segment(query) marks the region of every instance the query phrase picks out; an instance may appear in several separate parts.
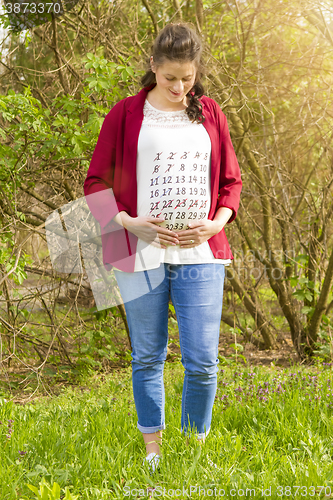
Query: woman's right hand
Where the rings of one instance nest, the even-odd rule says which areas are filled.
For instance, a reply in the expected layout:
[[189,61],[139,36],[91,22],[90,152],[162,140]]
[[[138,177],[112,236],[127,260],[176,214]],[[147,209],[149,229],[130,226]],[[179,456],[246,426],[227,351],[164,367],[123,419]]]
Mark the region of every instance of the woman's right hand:
[[166,228],[158,226],[160,223],[165,222],[164,218],[161,218],[149,216],[144,216],[132,217],[128,216],[125,223],[122,224],[126,229],[136,235],[140,239],[159,248],[165,248],[170,245],[175,245],[180,244],[176,233]]

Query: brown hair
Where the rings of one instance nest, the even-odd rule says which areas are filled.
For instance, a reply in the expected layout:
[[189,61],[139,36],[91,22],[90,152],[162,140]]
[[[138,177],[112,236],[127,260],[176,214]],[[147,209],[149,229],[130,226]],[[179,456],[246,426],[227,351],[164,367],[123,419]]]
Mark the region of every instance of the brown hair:
[[[165,26],[160,32],[156,38],[151,48],[154,63],[156,67],[163,65],[166,61],[179,62],[193,62],[196,68],[196,76],[194,85],[191,90],[187,95],[190,99],[190,103],[186,110],[187,115],[192,122],[196,121],[201,124],[206,120],[202,113],[202,106],[199,99],[204,93],[204,88],[200,80],[205,71],[204,65],[201,58],[203,48],[199,36],[189,23],[182,22],[178,24],[171,23]],[[151,69],[149,56],[147,63],[145,75],[141,78],[141,84],[146,87],[156,82],[155,74]]]

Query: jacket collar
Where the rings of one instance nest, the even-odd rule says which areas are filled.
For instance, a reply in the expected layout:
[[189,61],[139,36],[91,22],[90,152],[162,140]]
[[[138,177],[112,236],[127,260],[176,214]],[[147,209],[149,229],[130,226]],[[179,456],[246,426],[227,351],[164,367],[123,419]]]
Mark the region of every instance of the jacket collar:
[[156,85],[156,83],[154,83],[149,86],[145,87],[140,90],[138,94],[135,95],[128,109],[128,112],[133,113],[138,106],[142,107],[143,108],[146,97],[148,92],[153,89]]

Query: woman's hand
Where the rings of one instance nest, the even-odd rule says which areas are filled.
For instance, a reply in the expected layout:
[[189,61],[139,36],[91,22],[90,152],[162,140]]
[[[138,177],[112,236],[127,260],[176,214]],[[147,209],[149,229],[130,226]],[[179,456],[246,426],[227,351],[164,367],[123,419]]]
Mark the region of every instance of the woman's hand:
[[183,230],[175,232],[177,233],[181,248],[192,248],[199,245],[203,243],[213,236],[219,233],[223,229],[224,225],[218,220],[213,220],[205,219],[200,221],[195,221],[188,224],[189,229]]
[[175,245],[180,243],[175,232],[160,226],[157,224],[164,222],[164,218],[157,218],[149,216],[130,217],[127,213],[126,221],[122,225],[129,231],[136,235],[140,239],[159,248],[166,248],[167,245]]

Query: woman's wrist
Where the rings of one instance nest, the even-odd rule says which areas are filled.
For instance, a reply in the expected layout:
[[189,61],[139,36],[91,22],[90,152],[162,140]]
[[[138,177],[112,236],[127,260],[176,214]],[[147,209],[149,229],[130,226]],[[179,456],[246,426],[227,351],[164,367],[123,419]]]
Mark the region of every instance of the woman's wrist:
[[220,207],[217,211],[213,220],[213,221],[216,225],[217,234],[223,229],[225,225],[233,214],[233,212],[230,208],[226,207]]
[[122,226],[126,229],[127,229],[127,225],[130,221],[132,218],[127,212],[123,211],[120,211],[113,219],[114,221]]

